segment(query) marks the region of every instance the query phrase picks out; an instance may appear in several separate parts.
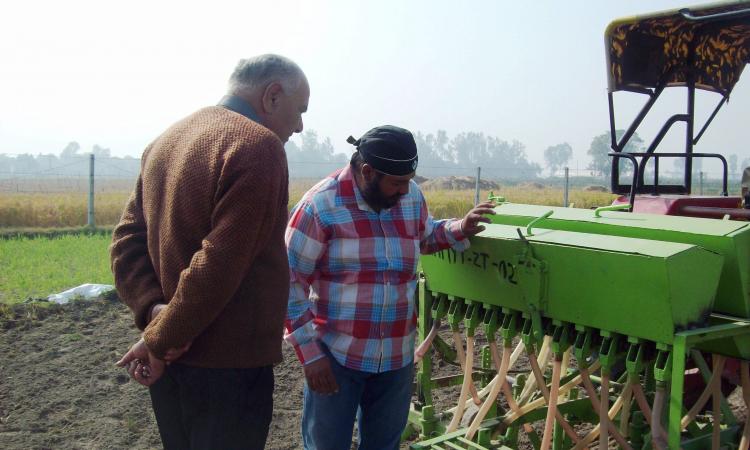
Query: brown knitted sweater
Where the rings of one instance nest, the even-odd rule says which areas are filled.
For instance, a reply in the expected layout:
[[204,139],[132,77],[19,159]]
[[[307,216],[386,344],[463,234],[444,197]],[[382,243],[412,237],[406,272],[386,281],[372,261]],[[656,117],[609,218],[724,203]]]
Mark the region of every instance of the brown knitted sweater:
[[[289,272],[283,236],[287,220],[288,178],[286,157],[282,143],[273,132],[235,112],[216,106],[202,109],[175,124],[154,141],[144,152],[137,185],[114,232],[111,250],[112,269],[119,295],[134,313],[136,325],[145,330],[144,337],[149,348],[160,358],[169,348],[178,348],[191,341],[192,345],[178,362],[193,366],[219,368],[244,368],[280,363],[283,325],[288,297]],[[155,303],[168,303],[167,307],[149,324],[147,315]]]

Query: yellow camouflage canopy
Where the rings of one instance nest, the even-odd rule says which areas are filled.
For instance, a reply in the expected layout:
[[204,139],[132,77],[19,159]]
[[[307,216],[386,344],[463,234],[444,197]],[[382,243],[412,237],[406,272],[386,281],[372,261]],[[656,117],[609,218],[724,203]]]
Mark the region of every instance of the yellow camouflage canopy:
[[689,72],[693,71],[696,88],[718,92],[725,96],[729,95],[750,58],[750,1],[745,0],[711,4],[620,19],[613,22],[607,27],[605,34],[608,74],[608,88],[610,92],[623,90],[640,91],[652,88],[687,85]]

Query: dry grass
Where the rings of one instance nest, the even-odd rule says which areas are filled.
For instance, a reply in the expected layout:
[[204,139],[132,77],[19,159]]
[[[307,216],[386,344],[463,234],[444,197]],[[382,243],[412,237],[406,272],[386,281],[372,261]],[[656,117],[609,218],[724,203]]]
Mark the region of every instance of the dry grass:
[[[8,229],[39,228],[80,227],[87,224],[87,206],[88,198],[86,192],[24,193],[5,192],[0,195],[0,228]],[[424,191],[432,214],[437,218],[457,217],[464,215],[473,204],[474,190],[451,191],[447,190],[439,191]],[[516,203],[539,204],[555,206],[562,206],[563,194],[560,188],[546,187],[535,184],[513,186],[504,186],[493,194],[503,196],[509,201]],[[129,196],[129,191],[123,187],[118,190],[100,183],[101,192],[95,195],[95,226],[111,226],[117,223]],[[586,208],[610,204],[615,196],[608,193],[571,190],[570,201],[575,207]],[[301,197],[317,180],[307,179],[291,180],[290,187],[290,207],[294,205]],[[488,192],[481,192],[480,199],[486,199]]]
[[[88,195],[83,193],[5,193],[0,196],[0,228],[27,228],[79,227],[87,224]],[[95,195],[95,225],[113,225],[118,221],[129,196],[129,191],[99,193]]]
[[[445,190],[429,191],[424,192],[430,210],[435,218],[461,217],[473,206],[475,194],[473,190],[452,191]],[[507,201],[515,203],[557,206],[563,206],[563,192],[561,188],[528,186],[518,185],[520,186],[503,186],[492,193],[496,196],[502,196]],[[609,193],[578,190],[570,190],[569,195],[569,203],[578,208],[588,208],[607,205],[611,204],[616,196]],[[487,199],[489,192],[484,190],[480,194],[480,201]]]

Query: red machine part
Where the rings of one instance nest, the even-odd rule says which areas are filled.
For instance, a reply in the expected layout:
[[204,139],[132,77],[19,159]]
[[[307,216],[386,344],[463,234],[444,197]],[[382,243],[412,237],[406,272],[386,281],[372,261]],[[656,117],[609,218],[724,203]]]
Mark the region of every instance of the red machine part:
[[[728,215],[733,219],[750,220],[750,209],[742,208],[741,197],[662,195],[658,196],[650,195],[637,195],[634,204],[633,212],[640,213],[685,216],[720,219]],[[685,403],[691,406],[705,386],[704,380],[696,368],[687,368],[686,373],[684,390],[686,394]],[[726,396],[739,384],[739,360],[728,358],[725,363],[722,375],[722,390]],[[629,204],[629,196],[620,196],[612,204]],[[710,354],[705,356],[710,367]]]
[[[733,219],[750,219],[750,210],[741,208],[741,197],[710,196],[655,195],[636,195],[633,212],[640,213],[697,217],[722,219],[727,214]],[[628,204],[629,196],[620,196],[612,204]]]

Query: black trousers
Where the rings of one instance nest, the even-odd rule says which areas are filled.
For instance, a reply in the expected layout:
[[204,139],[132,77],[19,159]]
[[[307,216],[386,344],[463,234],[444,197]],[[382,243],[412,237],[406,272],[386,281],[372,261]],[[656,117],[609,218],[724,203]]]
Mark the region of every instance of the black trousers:
[[274,379],[272,366],[248,369],[217,369],[192,367],[179,364],[170,364],[161,379],[150,387],[151,399],[163,445],[166,450],[188,450],[233,449],[262,450],[265,445],[272,416]]

